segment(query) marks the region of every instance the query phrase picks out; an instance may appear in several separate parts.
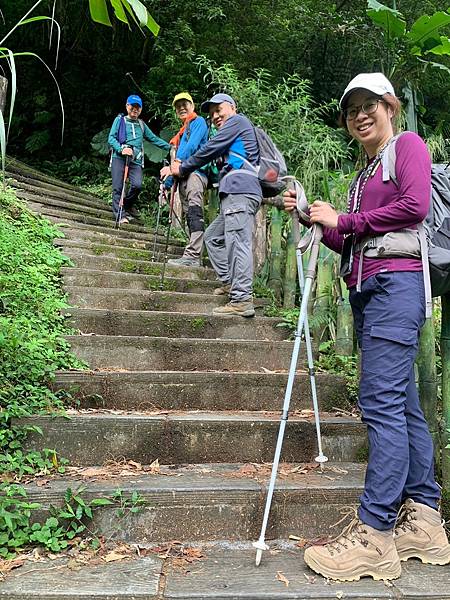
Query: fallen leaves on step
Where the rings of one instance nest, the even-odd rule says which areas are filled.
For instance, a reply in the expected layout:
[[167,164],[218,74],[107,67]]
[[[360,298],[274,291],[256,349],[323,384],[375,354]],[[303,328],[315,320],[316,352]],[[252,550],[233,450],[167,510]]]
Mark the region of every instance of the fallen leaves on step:
[[281,571],[277,571],[276,578],[279,581],[285,584],[286,587],[290,586],[289,585],[289,581],[286,577]]
[[165,559],[170,559],[170,562],[173,567],[185,569],[190,564],[194,562],[199,561],[205,558],[205,556],[201,548],[186,546],[180,541],[174,540],[163,545],[152,548],[151,552],[157,554],[159,558]]
[[22,566],[25,562],[25,558],[17,558],[8,560],[4,559],[0,559],[0,580],[4,580],[5,576],[13,570],[18,568]]
[[316,583],[316,577],[314,576],[306,575],[308,574],[304,573],[304,576],[306,580],[309,584],[313,584]]

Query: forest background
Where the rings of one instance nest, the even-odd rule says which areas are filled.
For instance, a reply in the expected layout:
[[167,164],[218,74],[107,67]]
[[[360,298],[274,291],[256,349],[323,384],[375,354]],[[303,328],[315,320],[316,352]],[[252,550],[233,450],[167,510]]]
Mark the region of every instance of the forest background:
[[[438,132],[447,140],[450,136],[450,56],[422,56],[428,62],[437,58],[444,68],[431,68],[412,55],[405,36],[395,36],[390,40],[383,29],[376,27],[367,14],[368,0],[215,0],[145,0],[144,4],[161,28],[157,38],[149,33],[145,36],[134,26],[130,27],[111,17],[112,29],[91,20],[88,0],[56,0],[54,17],[61,26],[61,42],[57,67],[54,72],[61,89],[65,114],[64,138],[61,144],[61,110],[57,89],[42,63],[28,56],[17,57],[17,96],[8,144],[8,153],[80,183],[107,177],[107,158],[96,156],[91,147],[92,136],[111,125],[129,93],[140,93],[144,100],[143,117],[156,133],[171,122],[171,100],[178,91],[189,90],[198,104],[221,86],[242,96],[241,107],[266,125],[272,111],[266,106],[271,94],[278,95],[277,118],[283,117],[278,128],[278,140],[285,150],[302,141],[294,139],[296,112],[279,110],[293,101],[288,91],[302,82],[294,99],[302,98],[302,105],[297,112],[307,119],[309,114],[332,128],[336,128],[337,106],[329,103],[339,97],[347,82],[360,71],[382,70],[392,78],[400,96],[407,81],[418,91],[419,133],[427,137]],[[48,44],[51,21],[20,27],[8,38],[8,47],[16,51],[34,51],[52,67],[55,59],[55,42],[50,50]],[[385,4],[403,14],[407,30],[420,15],[446,10],[441,0],[387,0]],[[33,4],[28,0],[3,0],[1,10],[7,32]],[[317,153],[324,149],[326,162],[337,153],[333,144],[326,149],[319,130]],[[52,14],[54,2],[40,3],[37,14]],[[339,157],[344,158],[346,142],[341,134]],[[303,161],[298,156],[294,168]]]

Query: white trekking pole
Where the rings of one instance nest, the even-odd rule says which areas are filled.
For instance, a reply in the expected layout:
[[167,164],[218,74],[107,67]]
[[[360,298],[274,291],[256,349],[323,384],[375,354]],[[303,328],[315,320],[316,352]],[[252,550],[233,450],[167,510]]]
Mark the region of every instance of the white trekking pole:
[[[305,241],[300,239],[297,249],[297,262],[299,277],[301,272],[300,286],[303,282],[303,266],[300,270],[302,252],[311,247],[309,262],[304,283],[301,303],[295,338],[284,399],[275,453],[267,495],[261,530],[259,539],[252,544],[256,549],[256,567],[260,564],[263,550],[270,549],[265,542],[265,537],[281,453],[285,430],[288,419],[290,403],[297,365],[303,329],[307,324],[307,311],[309,298],[316,269],[320,243],[322,236],[322,226],[317,224],[312,227]],[[322,454],[316,392],[311,341],[308,329],[305,335],[307,346],[308,362],[316,423],[316,430],[318,434],[319,446],[319,455],[315,460],[321,464],[328,459]],[[299,213],[304,215],[307,203],[303,188],[299,183],[295,181],[295,186],[297,194],[297,205]],[[293,226],[298,228],[298,214],[295,214]]]

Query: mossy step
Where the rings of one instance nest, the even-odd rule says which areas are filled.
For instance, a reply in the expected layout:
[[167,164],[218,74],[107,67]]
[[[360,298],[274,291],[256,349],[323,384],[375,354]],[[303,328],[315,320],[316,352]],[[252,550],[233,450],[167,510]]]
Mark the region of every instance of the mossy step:
[[[214,371],[259,372],[281,370],[287,371],[289,367],[294,343],[285,341],[245,340],[227,340],[130,336],[93,335],[91,336],[66,336],[73,352],[93,369],[109,369],[175,371],[209,370]],[[303,349],[299,363],[304,363],[305,354]]]
[[[47,214],[43,216],[59,227],[62,233],[66,230],[72,231],[76,229],[82,231],[89,232],[89,234],[103,233],[108,235],[112,235],[118,239],[123,239],[131,241],[146,241],[150,243],[154,241],[154,234],[152,229],[146,229],[147,234],[139,231],[132,230],[130,225],[123,226],[116,230],[113,220],[107,222],[101,225],[86,223],[82,221],[77,221],[72,219],[70,213],[61,214],[56,211],[54,215]],[[171,236],[170,243],[174,245],[185,246],[184,242]]]
[[[57,373],[54,383],[54,390],[66,390],[74,398],[81,408],[133,410],[234,410],[276,411],[280,409],[283,403],[287,380],[287,373],[256,372],[248,373],[198,371],[194,372],[122,371],[116,372],[68,371]],[[339,375],[326,373],[316,373],[316,382],[318,397],[321,410],[330,411],[339,407],[349,407],[345,378]],[[291,400],[291,411],[312,410],[311,386],[308,373],[300,370],[296,375]]]
[[86,269],[70,267],[62,267],[61,272],[66,286],[101,288],[119,288],[133,290],[151,290],[160,291],[162,286],[163,291],[172,291],[197,294],[201,293],[212,294],[214,289],[218,286],[218,281],[188,279],[179,277],[168,276],[164,278],[163,284],[161,287],[161,275],[145,275],[137,273],[125,273],[95,269]]
[[[226,539],[230,541],[257,539],[262,520],[263,500],[270,473],[271,464],[258,465],[239,462],[234,464],[199,464],[178,467],[160,466],[160,473],[150,474],[142,468],[121,476],[113,476],[128,467],[125,463],[122,468],[99,467],[85,471],[86,477],[81,475],[48,480],[45,487],[39,486],[39,480],[25,486],[31,502],[39,501],[43,507],[42,516],[46,507],[61,505],[67,486],[74,490],[82,485],[85,502],[98,497],[111,498],[118,488],[126,498],[137,492],[141,501],[141,511],[131,519],[114,519],[117,506],[108,506],[96,511],[92,525],[101,535],[135,543],[157,543],[175,540],[212,541]],[[292,533],[305,539],[333,533],[332,525],[340,520],[343,506],[356,505],[363,488],[365,465],[354,463],[327,463],[322,472],[318,465],[308,464],[303,468],[299,463],[285,463],[280,466],[280,474],[275,491],[267,534],[267,539],[286,538]]]
[[191,293],[167,291],[111,288],[96,288],[64,286],[68,296],[69,304],[75,307],[93,309],[105,309],[149,311],[182,312],[189,313],[196,312],[201,313],[205,316],[211,314],[214,308],[224,304],[228,301],[228,297],[202,293]]
[[[273,458],[280,417],[279,413],[243,412],[185,412],[127,413],[120,415],[114,410],[114,414],[89,412],[78,414],[72,412],[69,419],[61,417],[31,417],[13,420],[15,425],[38,427],[43,434],[31,432],[24,445],[27,451],[45,448],[56,448],[60,455],[70,460],[71,464],[85,466],[104,463],[110,460],[131,460],[146,464],[158,459],[161,464],[189,464],[209,462],[225,463],[244,462],[269,463]],[[364,454],[367,443],[366,427],[357,419],[329,416],[322,413],[321,418],[322,443],[323,451],[330,461],[341,461],[354,462]],[[281,459],[285,462],[311,462],[318,455],[316,432],[313,417],[292,413],[287,424]]]
[[[153,261],[153,258],[160,263],[165,257],[165,247],[164,243],[148,244],[146,248],[132,248],[125,246],[120,246],[117,244],[105,244],[101,242],[92,242],[84,240],[69,240],[62,238],[54,239],[54,245],[62,248],[64,252],[68,251],[81,252],[83,250],[89,254],[95,254],[95,256],[110,256],[120,258],[126,258],[132,260],[148,260]],[[167,258],[179,258],[183,253],[183,249],[178,246],[171,246],[167,248]]]
[[[149,260],[129,259],[114,257],[100,256],[84,252],[80,249],[68,249],[63,253],[67,256],[70,257],[76,267],[83,268],[97,269],[127,273],[139,273],[149,275],[157,275],[161,274],[164,267],[162,262],[153,262]],[[200,280],[216,280],[216,275],[213,270],[205,267],[188,267],[171,265],[167,263],[165,267],[165,274],[168,276]]]
[[[62,239],[74,243],[83,242],[109,245],[151,250],[154,243],[154,234],[151,239],[137,239],[129,236],[129,238],[117,235],[124,232],[124,229],[114,230],[107,233],[97,230],[94,231],[87,228],[82,228],[76,226],[72,228],[66,227],[60,228],[64,235]],[[178,251],[182,250],[183,244],[177,239],[171,238],[169,242],[169,250],[172,252],[174,248]],[[157,243],[165,246],[166,238],[162,229],[160,229],[157,235]],[[153,230],[149,229],[150,234]]]
[[60,187],[17,176],[12,179],[8,177],[8,184],[16,190],[17,195],[22,194],[36,198],[36,201],[40,201],[50,205],[52,200],[60,200],[79,208],[82,207],[103,210],[108,208],[108,204],[100,198],[96,198]]
[[[129,245],[122,245],[118,243],[111,244],[102,240],[96,240],[58,238],[54,240],[54,245],[64,249],[85,250],[90,254],[109,256],[116,256],[122,258],[148,260],[152,260],[155,252],[155,256],[160,257],[160,261],[164,257],[166,248],[162,238],[158,236],[155,243],[142,243],[142,247],[133,247]],[[183,253],[183,247],[168,244],[167,248],[168,256],[180,257]]]
[[26,191],[17,188],[16,193],[18,197],[26,200],[28,205],[36,212],[42,212],[48,209],[64,210],[77,215],[84,215],[96,218],[108,220],[112,217],[112,211],[105,202],[100,206],[91,206],[77,202],[66,197],[57,197],[54,195],[39,195],[34,191]]
[[152,311],[126,310],[120,309],[112,310],[108,308],[102,309],[66,309],[65,314],[69,315],[68,321],[71,326],[83,333],[92,333],[104,335],[131,335],[193,338],[255,340],[281,340],[289,338],[289,330],[279,327],[280,319],[264,317],[257,318],[252,321],[238,316],[225,319],[221,317],[210,315],[206,316],[200,312],[194,313],[167,311]]

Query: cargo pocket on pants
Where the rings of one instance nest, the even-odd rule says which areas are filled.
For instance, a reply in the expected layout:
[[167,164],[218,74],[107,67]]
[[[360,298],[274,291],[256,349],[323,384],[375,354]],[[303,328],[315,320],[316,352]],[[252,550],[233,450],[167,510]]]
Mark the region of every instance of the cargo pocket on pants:
[[237,207],[231,206],[224,210],[225,232],[239,231],[245,228],[249,217],[247,210],[241,206]]
[[410,346],[415,345],[418,341],[418,331],[413,328],[394,326],[396,327],[380,326],[375,325],[371,327],[370,333],[371,337],[383,339],[390,341],[396,342],[403,345]]

